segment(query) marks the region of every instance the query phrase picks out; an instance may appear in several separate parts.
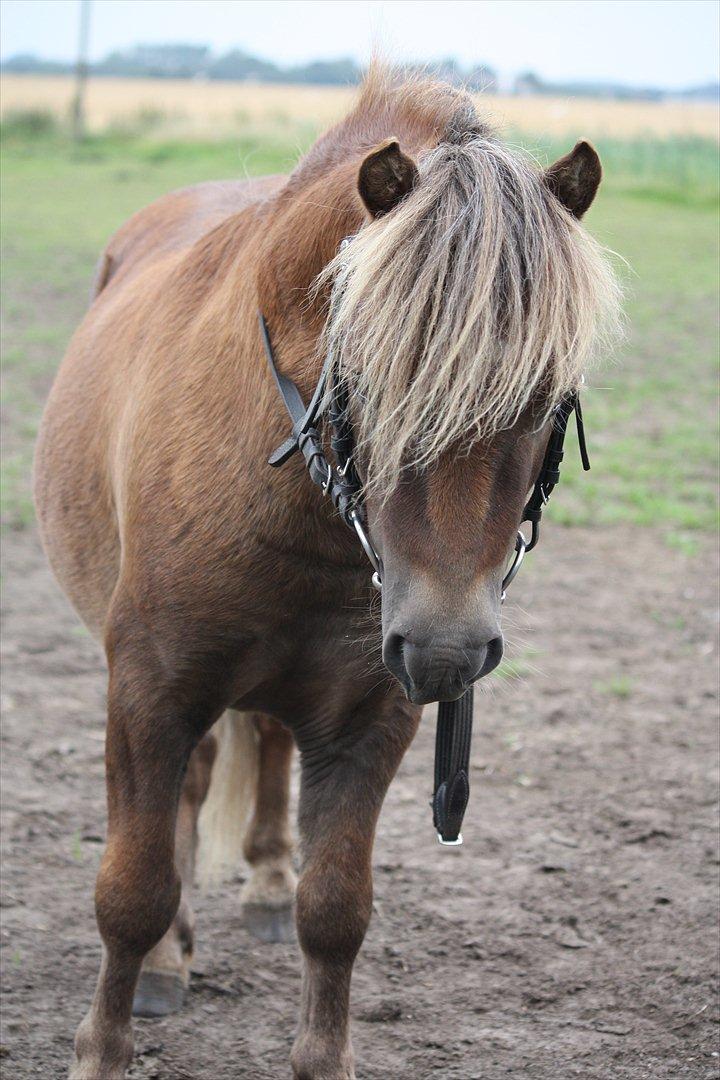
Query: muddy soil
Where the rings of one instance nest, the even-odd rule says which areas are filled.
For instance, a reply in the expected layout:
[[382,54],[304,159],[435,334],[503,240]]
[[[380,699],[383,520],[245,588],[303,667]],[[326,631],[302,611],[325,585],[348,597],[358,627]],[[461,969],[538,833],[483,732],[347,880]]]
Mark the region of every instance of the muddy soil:
[[[717,1010],[717,676],[715,588],[707,576],[708,562],[665,549],[650,530],[568,531],[551,525],[514,587],[506,615],[520,675],[478,693],[471,799],[462,849],[441,849],[432,834],[428,802],[432,773],[434,710],[430,709],[385,803],[375,853],[376,909],[354,979],[352,1013],[359,1080],[473,1080],[477,1078],[710,1080],[718,1075]],[[104,835],[102,658],[58,593],[31,532],[5,538],[2,944],[3,948],[2,1071],[7,1080],[64,1076],[74,1031],[90,999],[101,953],[93,918],[92,889]],[[197,951],[187,1007],[180,1016],[136,1023],[135,1080],[264,1080],[286,1077],[299,994],[300,966],[296,947],[257,944],[243,927],[237,902],[242,870],[235,881],[198,899]]]

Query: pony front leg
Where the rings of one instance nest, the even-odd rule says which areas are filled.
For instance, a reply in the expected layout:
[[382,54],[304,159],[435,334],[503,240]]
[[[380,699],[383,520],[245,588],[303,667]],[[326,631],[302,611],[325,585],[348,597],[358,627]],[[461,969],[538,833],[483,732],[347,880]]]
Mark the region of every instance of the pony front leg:
[[302,779],[299,820],[304,864],[298,885],[296,916],[298,936],[304,956],[303,991],[300,1024],[291,1057],[295,1080],[350,1080],[355,1076],[349,1028],[349,999],[352,968],[369,923],[372,905],[371,855],[376,823],[387,788],[416,730],[420,711],[398,700],[386,704],[381,716],[356,715],[340,726],[335,740],[320,749],[313,749],[313,731],[303,732],[299,742],[302,750]]
[[174,859],[176,815],[183,778],[192,750],[217,714],[200,685],[195,685],[190,698],[187,664],[178,666],[183,676],[173,679],[167,649],[157,664],[155,643],[144,639],[137,622],[131,632],[120,637],[116,633],[108,647],[110,670],[106,756],[106,772],[108,803],[108,841],[96,884],[96,916],[104,947],[100,974],[91,1008],[78,1029],[75,1042],[76,1057],[70,1072],[71,1080],[121,1080],[132,1057],[131,1012],[135,988],[143,959],[167,933],[179,908],[182,884]]

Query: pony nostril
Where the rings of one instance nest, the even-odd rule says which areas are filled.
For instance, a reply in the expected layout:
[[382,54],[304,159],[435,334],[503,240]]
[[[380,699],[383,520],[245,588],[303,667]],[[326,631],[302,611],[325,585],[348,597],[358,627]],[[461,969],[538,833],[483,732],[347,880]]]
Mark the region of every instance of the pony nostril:
[[475,678],[481,678],[487,675],[495,669],[499,664],[503,655],[504,643],[502,635],[498,635],[490,640],[485,647],[485,657],[478,674]]
[[403,653],[405,641],[404,635],[392,632],[387,634],[384,640],[382,650],[383,662],[390,672],[398,678],[401,682],[405,683],[407,679],[407,675]]
[[386,637],[383,644],[383,660],[387,668],[401,683],[408,692],[410,688],[424,685],[432,674],[432,669],[438,657],[433,648],[413,641],[411,637],[391,631]]

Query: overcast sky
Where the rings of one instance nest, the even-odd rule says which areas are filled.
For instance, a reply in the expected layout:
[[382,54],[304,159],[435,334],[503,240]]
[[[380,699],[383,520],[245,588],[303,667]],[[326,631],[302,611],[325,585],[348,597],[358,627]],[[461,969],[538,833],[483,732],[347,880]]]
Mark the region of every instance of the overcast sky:
[[[239,48],[283,64],[350,55],[364,62],[376,44],[393,59],[431,61],[454,55],[465,65],[487,62],[507,77],[528,68],[549,79],[593,79],[678,87],[706,82],[718,78],[720,4],[715,0],[386,0],[382,3],[359,0],[92,0],[91,57],[97,60],[111,50],[139,43],[180,42],[207,44],[217,51]],[[0,53],[4,57],[20,52],[32,52],[51,59],[72,59],[76,45],[79,0],[0,0]]]

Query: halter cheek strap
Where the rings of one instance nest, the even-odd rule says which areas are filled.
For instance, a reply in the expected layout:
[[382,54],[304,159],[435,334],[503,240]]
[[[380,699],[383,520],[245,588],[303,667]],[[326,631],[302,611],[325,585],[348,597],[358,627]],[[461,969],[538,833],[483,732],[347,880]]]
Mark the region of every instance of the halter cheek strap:
[[585,437],[583,416],[578,392],[574,391],[563,398],[556,407],[553,417],[553,424],[541,469],[523,513],[523,520],[531,523],[531,538],[526,547],[527,552],[532,550],[538,542],[542,512],[560,478],[560,467],[564,454],[564,442],[570,415],[575,412],[578,439],[583,471],[590,471],[590,464]]
[[[346,524],[354,530],[373,568],[372,583],[377,590],[382,590],[382,563],[369,538],[362,498],[362,486],[354,465],[355,442],[349,414],[349,395],[346,383],[339,378],[332,353],[327,356],[309,405],[305,406],[297,385],[278,370],[266,320],[259,311],[259,325],[269,367],[292,423],[292,435],[268,458],[271,467],[281,467],[297,450],[302,453],[310,478],[327,495]],[[439,703],[436,739],[434,792],[432,802],[434,824],[441,845],[462,845],[461,825],[469,797],[469,766],[473,710],[473,689],[472,685],[457,701]],[[571,392],[558,404],[553,415],[553,424],[541,469],[523,513],[522,521],[530,521],[532,531],[529,543],[521,531],[517,533],[514,556],[502,582],[501,601],[519,570],[525,553],[537,545],[542,511],[559,479],[565,436],[570,415],[575,412],[582,462],[585,470],[590,469],[578,392]],[[330,424],[332,449],[336,464],[331,464],[325,453],[317,424],[326,413]]]

